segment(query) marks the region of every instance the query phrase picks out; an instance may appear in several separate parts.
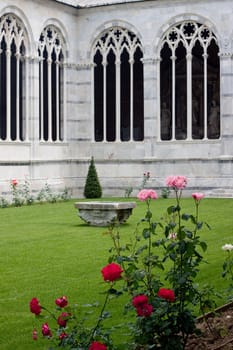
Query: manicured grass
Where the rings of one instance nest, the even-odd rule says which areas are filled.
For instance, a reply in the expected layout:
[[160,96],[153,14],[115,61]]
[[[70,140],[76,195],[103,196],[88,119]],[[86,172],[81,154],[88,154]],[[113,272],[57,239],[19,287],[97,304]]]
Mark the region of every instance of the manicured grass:
[[[45,341],[42,345],[32,340],[31,335],[34,323],[37,327],[34,316],[29,311],[28,303],[32,297],[37,297],[41,303],[53,310],[55,298],[65,295],[68,297],[70,304],[77,303],[81,305],[103,299],[102,293],[106,287],[102,280],[100,270],[106,264],[109,255],[108,250],[112,243],[108,235],[102,234],[108,230],[100,227],[88,227],[77,217],[73,200],[63,203],[47,204],[1,209],[0,214],[1,221],[0,232],[0,274],[1,278],[0,299],[0,350],[20,350],[47,349],[48,345]],[[205,256],[209,264],[202,264],[199,280],[200,284],[210,283],[221,293],[226,287],[226,283],[221,276],[222,265],[225,255],[221,248],[225,243],[233,243],[233,228],[232,223],[233,199],[204,199],[200,206],[200,219],[207,222],[212,227],[210,231],[205,227],[200,233],[209,246]],[[137,206],[126,224],[122,225],[120,229],[121,235],[126,239],[134,231],[136,224],[143,216],[145,212],[145,203],[137,201]],[[152,202],[153,219],[158,221],[167,207],[174,203],[173,199],[160,199]],[[121,306],[125,304],[125,298],[120,298],[117,302],[113,300],[112,311],[117,322],[122,322]],[[181,202],[185,212],[194,213],[193,199],[184,198]]]

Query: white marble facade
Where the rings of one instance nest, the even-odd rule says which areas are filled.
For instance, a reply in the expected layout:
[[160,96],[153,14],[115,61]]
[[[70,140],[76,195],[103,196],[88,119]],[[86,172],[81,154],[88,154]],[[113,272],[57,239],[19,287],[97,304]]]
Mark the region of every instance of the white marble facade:
[[[32,182],[32,186],[36,191],[46,180],[54,188],[62,188],[66,186],[72,188],[74,197],[82,197],[90,157],[94,157],[104,196],[123,196],[127,187],[133,187],[135,194],[141,183],[143,174],[148,171],[152,174],[147,186],[155,188],[163,187],[167,175],[186,175],[189,179],[189,188],[209,193],[233,194],[233,68],[232,64],[233,46],[233,0],[152,0],[127,2],[85,7],[81,8],[50,0],[0,0],[0,17],[9,14],[21,22],[27,37],[26,43],[27,47],[25,58],[27,63],[25,76],[26,86],[25,91],[26,101],[23,115],[26,130],[24,139],[4,139],[0,141],[0,190],[8,192],[10,179],[16,178],[20,181],[26,177]],[[220,79],[219,93],[220,105],[220,136],[216,138],[189,139],[191,138],[160,140],[160,83],[162,78],[159,74],[160,57],[159,46],[164,35],[169,28],[186,21],[203,24],[211,30],[216,38],[219,49]],[[96,142],[94,136],[94,98],[93,49],[96,42],[103,32],[114,27],[126,28],[140,39],[143,55],[144,113],[144,138],[139,141],[110,141]],[[62,109],[63,123],[62,121],[63,137],[59,140],[41,140],[40,135],[40,78],[38,47],[41,34],[48,25],[60,31],[64,44],[63,80],[64,84]]]

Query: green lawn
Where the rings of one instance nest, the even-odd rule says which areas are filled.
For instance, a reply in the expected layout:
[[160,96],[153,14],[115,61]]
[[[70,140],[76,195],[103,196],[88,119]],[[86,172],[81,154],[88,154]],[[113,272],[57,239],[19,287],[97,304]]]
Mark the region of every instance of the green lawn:
[[[1,243],[0,248],[0,270],[1,274],[0,303],[0,350],[20,350],[47,349],[49,344],[35,342],[30,338],[35,321],[34,315],[29,312],[28,303],[32,297],[37,297],[43,305],[53,308],[55,298],[66,295],[70,304],[74,303],[83,304],[103,300],[101,293],[105,288],[100,272],[101,268],[107,264],[108,254],[108,248],[112,245],[109,236],[103,234],[107,229],[96,227],[90,227],[84,224],[79,218],[74,207],[74,200],[62,203],[47,204],[8,208],[0,210],[1,223],[0,230]],[[201,232],[208,245],[208,250],[205,256],[209,264],[203,264],[199,280],[200,284],[211,283],[219,293],[226,288],[226,283],[221,276],[222,263],[225,255],[221,248],[226,243],[233,243],[233,227],[232,223],[233,199],[203,199],[200,208],[200,219],[206,221],[212,227],[210,232],[206,227]],[[145,210],[145,203],[137,201],[137,206],[126,224],[122,225],[120,230],[123,237],[127,238],[134,229],[138,221],[143,217]],[[166,209],[175,200],[169,199],[160,199],[152,202],[154,220],[159,219]],[[193,199],[182,199],[182,206],[188,214],[194,212]],[[113,306],[114,317],[120,323],[122,319],[120,304],[124,305],[125,301],[119,299],[118,306]]]

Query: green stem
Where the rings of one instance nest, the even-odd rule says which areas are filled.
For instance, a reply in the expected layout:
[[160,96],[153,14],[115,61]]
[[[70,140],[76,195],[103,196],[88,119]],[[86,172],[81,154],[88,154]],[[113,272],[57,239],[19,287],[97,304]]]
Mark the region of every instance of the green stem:
[[106,294],[105,300],[102,307],[100,314],[98,318],[97,324],[96,325],[91,333],[88,343],[89,346],[94,337],[96,331],[99,327],[101,323],[103,320],[103,314],[109,299],[110,294],[110,290],[112,289],[114,283],[113,281],[110,285],[110,287]]

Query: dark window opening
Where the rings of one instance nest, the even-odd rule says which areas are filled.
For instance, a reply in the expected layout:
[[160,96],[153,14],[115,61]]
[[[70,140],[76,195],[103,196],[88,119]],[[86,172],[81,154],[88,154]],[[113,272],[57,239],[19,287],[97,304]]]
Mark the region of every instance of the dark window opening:
[[99,51],[97,51],[94,57],[95,68],[94,69],[94,109],[95,113],[94,117],[95,137],[95,141],[103,141],[103,103],[104,105],[103,96],[103,73],[102,56]]
[[107,141],[115,141],[116,135],[116,74],[115,59],[116,59],[115,55],[111,49],[107,57],[106,81],[106,102],[107,106],[106,111],[107,116],[106,117],[106,129],[107,133],[106,137]]
[[120,131],[121,129],[121,141],[129,141],[130,139],[130,101],[131,103],[130,96],[130,70],[129,55],[126,49],[124,49],[121,55],[121,94],[120,98],[121,104],[121,112],[120,110],[121,119],[120,117],[121,126]]

